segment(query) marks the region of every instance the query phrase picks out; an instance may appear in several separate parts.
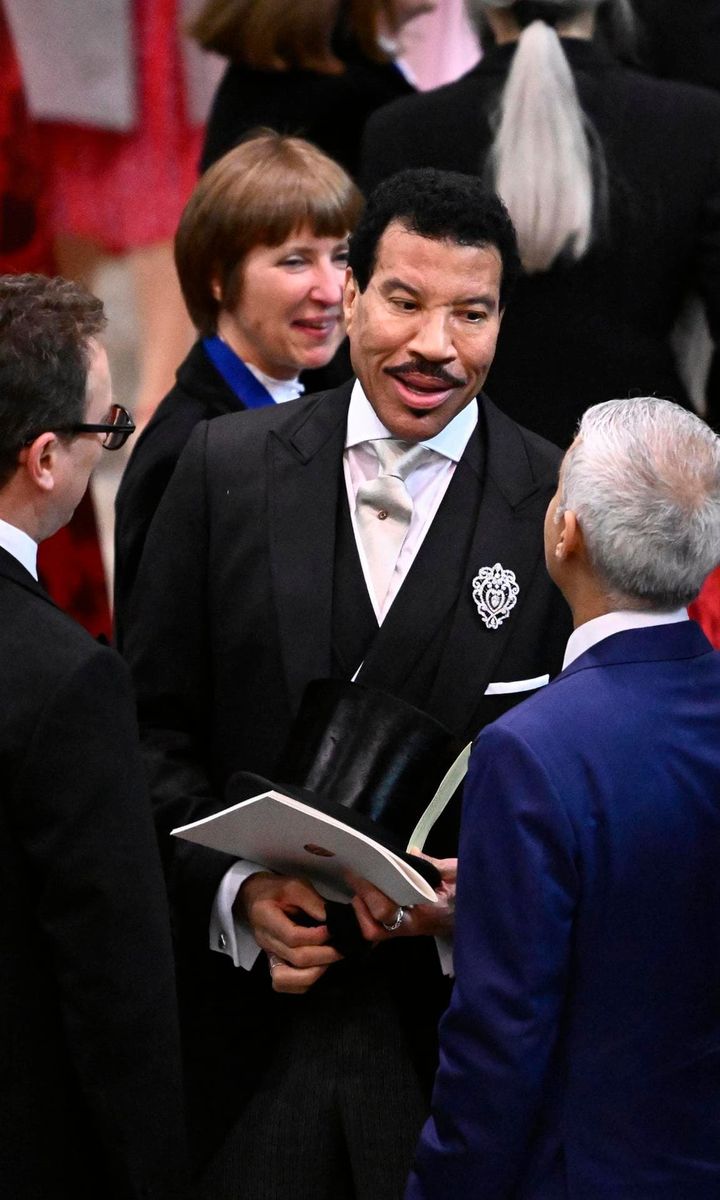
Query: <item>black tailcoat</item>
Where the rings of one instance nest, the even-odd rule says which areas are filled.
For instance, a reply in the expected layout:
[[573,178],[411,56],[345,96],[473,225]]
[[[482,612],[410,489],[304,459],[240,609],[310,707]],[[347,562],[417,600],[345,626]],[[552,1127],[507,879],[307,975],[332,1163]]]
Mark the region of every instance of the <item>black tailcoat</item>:
[[[161,837],[165,839],[173,904],[180,943],[181,999],[194,1026],[192,1078],[200,1093],[201,1118],[212,1124],[211,1101],[235,1111],[273,1008],[262,967],[247,976],[207,949],[209,913],[217,884],[231,860],[217,853],[166,839],[169,830],[217,807],[228,775],[242,767],[270,777],[307,682],[334,674],[348,678],[358,664],[339,628],[338,611],[366,620],[368,598],[355,550],[338,552],[338,515],[347,505],[342,464],[350,384],[276,408],[216,420],[197,429],[180,461],[149,534],[127,628],[126,648],[137,682],[142,732]],[[555,486],[559,454],[554,447],[515,425],[481,396],[479,422],[428,533],[392,607],[365,653],[359,680],[408,699],[468,738],[508,706],[508,697],[484,697],[488,682],[522,680],[558,671],[569,628],[569,611],[545,572],[542,544],[543,514]],[[520,589],[517,606],[497,631],[485,628],[472,597],[472,581],[480,567],[498,562],[515,572]],[[423,1027],[430,1043],[437,1009]],[[448,834],[437,852],[453,853]],[[230,1036],[240,1018],[245,1037]]]
[[[124,621],[134,586],[147,532],[180,456],[195,426],[202,421],[246,409],[243,398],[235,393],[212,362],[200,338],[193,346],[176,372],[176,383],[161,402],[151,420],[140,436],[124,471],[116,497],[115,514],[114,587],[114,626],[116,645],[122,650]],[[306,389],[317,391],[345,380],[351,373],[345,341],[327,367],[301,373]]]
[[198,422],[233,412],[244,407],[209,358],[201,341],[197,341],[178,369],[174,386],[161,402],[151,420],[140,436],[124,471],[116,499],[115,522],[114,620],[117,645],[121,647],[124,618],[134,585],[147,531],[181,453]]
[[130,680],[121,660],[62,613],[16,559],[0,548],[0,669],[4,685],[0,725],[0,958],[0,1177],[3,1197],[27,1200],[136,1200],[174,1196],[182,1165],[179,1045],[168,914],[139,749]]

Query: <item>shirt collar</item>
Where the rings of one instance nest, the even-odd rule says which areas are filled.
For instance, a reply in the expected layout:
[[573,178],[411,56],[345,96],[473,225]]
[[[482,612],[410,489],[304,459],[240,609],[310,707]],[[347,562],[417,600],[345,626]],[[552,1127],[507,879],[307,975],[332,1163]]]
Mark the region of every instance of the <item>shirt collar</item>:
[[[352,390],[348,413],[345,445],[346,449],[374,439],[387,438],[392,436],[379,419],[365,393],[360,383],[357,379]],[[442,431],[430,439],[423,440],[421,444],[456,463],[461,459],[470,438],[477,425],[478,419],[478,410],[477,401],[473,400],[454,417]]]
[[677,623],[689,619],[687,609],[682,608],[671,612],[656,612],[620,610],[602,615],[587,622],[575,629],[568,640],[563,665],[564,669],[599,642],[616,633],[629,630]]
[[267,375],[251,363],[244,360],[247,368],[266,389],[271,396],[275,403],[282,403],[299,397],[304,391],[304,386],[297,378],[289,380],[277,380]]
[[37,544],[26,532],[0,518],[0,546],[10,554],[37,580]]

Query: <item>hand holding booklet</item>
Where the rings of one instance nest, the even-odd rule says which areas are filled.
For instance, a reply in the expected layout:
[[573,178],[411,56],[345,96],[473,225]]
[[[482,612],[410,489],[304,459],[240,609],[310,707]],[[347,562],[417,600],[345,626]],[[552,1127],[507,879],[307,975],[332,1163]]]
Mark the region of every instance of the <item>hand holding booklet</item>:
[[351,871],[372,883],[400,906],[436,902],[435,888],[441,879],[434,866],[425,859],[390,848],[389,841],[378,826],[376,837],[360,827],[352,810],[341,809],[342,818],[338,819],[336,805],[331,813],[313,797],[313,804],[305,802],[299,789],[292,795],[273,787],[212,815],[173,830],[175,836],[255,862],[280,873],[307,877],[327,900],[348,901],[353,893],[345,880],[346,872]]
[[328,901],[349,902],[354,892],[346,881],[349,871],[373,884],[398,906],[436,903],[441,877],[433,862],[405,850],[408,845],[422,849],[429,832],[463,781],[470,749],[432,717],[396,697],[344,680],[326,679],[309,682],[272,780],[242,771],[235,772],[224,786],[225,809],[173,830],[175,836],[254,862],[281,874],[307,877]]

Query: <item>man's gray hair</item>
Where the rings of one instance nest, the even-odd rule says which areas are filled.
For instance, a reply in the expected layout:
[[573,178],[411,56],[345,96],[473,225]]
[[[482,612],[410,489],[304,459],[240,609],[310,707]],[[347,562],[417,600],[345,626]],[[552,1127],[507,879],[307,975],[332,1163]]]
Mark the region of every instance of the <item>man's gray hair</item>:
[[707,575],[720,561],[720,439],[702,419],[666,399],[635,398],[608,402],[589,408],[580,422],[577,437],[563,461],[556,520],[568,509],[577,515],[591,565],[606,586],[613,601],[623,608],[671,610],[689,603],[697,595]]

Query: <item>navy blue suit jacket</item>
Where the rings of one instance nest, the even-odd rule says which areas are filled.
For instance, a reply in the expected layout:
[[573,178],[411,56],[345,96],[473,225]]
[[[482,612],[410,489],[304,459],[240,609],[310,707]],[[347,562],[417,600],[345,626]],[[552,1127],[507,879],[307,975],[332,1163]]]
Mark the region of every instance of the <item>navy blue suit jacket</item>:
[[435,1087],[432,1117],[425,1127],[407,1200],[453,1200],[464,1194],[479,1200],[714,1200],[720,1195],[720,662],[697,626],[690,622],[616,633],[581,656],[542,692],[482,731],[476,743],[466,788],[457,900],[456,983],[452,1004],[441,1025],[441,1064]]

